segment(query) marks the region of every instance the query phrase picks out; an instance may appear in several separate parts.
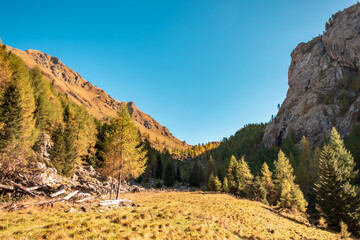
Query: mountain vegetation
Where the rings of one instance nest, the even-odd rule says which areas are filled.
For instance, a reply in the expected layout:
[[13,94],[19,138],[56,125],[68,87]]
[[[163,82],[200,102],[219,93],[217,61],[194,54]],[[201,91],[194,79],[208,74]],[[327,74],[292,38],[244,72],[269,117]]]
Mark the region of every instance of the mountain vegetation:
[[[161,223],[161,232],[168,227],[180,235],[185,230],[192,233],[191,225],[214,218],[229,231],[210,232],[215,237],[246,236],[251,239],[258,235],[265,238],[270,237],[267,231],[245,229],[246,234],[239,232],[239,225],[234,221],[247,222],[241,215],[245,212],[236,206],[234,198],[228,195],[223,197],[234,205],[221,204],[221,197],[211,193],[223,192],[238,198],[260,201],[252,205],[246,200],[239,200],[253,215],[260,214],[270,222],[275,210],[294,213],[319,225],[341,233],[342,237],[360,236],[360,204],[359,191],[360,177],[358,173],[360,168],[360,124],[359,103],[360,69],[355,47],[338,52],[343,41],[357,41],[359,32],[350,31],[352,35],[344,40],[333,33],[340,32],[343,25],[359,30],[359,14],[346,17],[351,12],[360,12],[360,3],[343,12],[334,15],[327,24],[325,33],[309,42],[300,44],[291,55],[293,59],[289,71],[289,92],[277,115],[268,123],[248,124],[231,136],[220,141],[190,146],[174,138],[165,127],[161,127],[155,120],[139,111],[133,103],[116,102],[103,92],[83,81],[80,87],[75,81],[81,77],[72,71],[69,78],[63,79],[56,77],[48,81],[49,69],[32,63],[40,56],[37,52],[26,52],[34,58],[27,65],[21,57],[25,53],[8,51],[8,47],[0,44],[0,180],[9,179],[30,166],[31,162],[41,162],[56,169],[56,173],[71,179],[77,166],[90,165],[107,177],[111,177],[110,199],[114,191],[118,199],[123,182],[132,180],[152,188],[176,188],[212,191],[206,197],[196,193],[199,200],[194,200],[189,193],[184,193],[187,199],[181,199],[181,194],[171,197],[165,193],[161,195],[171,203],[172,199],[182,207],[189,203],[195,211],[196,216],[181,208],[189,216],[184,220],[175,215],[171,204],[161,208],[166,211],[154,216],[145,209],[141,216],[134,210],[131,218],[141,221],[135,224],[113,215],[107,215],[100,223],[122,223],[124,227],[144,228],[143,234],[159,234],[143,224],[140,219],[148,218],[175,219],[173,223]],[[106,102],[106,107],[97,101],[95,105],[104,110],[106,114],[91,107],[91,103],[82,92],[85,86]],[[153,200],[158,196],[145,195],[145,202],[157,209]],[[209,229],[197,225],[197,237],[202,237]],[[205,209],[202,204],[215,205],[216,209],[209,209],[211,213],[204,213]],[[67,69],[58,59],[51,58],[52,64]],[[304,237],[319,234],[318,229],[310,233],[304,229]],[[291,238],[291,233],[278,234],[276,229],[277,237]],[[78,88],[75,93],[66,91],[64,86]],[[45,148],[44,139],[49,139],[50,151]],[[183,221],[184,226],[176,227],[177,221]],[[327,68],[317,65],[319,61]],[[306,81],[301,81],[308,76],[312,76]],[[250,209],[256,205],[256,212]],[[209,220],[209,226],[215,223]],[[92,220],[97,219],[94,214]]]

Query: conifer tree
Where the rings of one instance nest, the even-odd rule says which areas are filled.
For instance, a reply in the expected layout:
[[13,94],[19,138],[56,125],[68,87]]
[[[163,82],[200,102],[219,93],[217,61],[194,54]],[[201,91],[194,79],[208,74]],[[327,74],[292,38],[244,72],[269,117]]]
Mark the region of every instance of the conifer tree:
[[210,154],[208,165],[207,163],[207,171],[206,176],[208,180],[210,176],[212,173],[214,176],[215,170],[215,163],[213,158]]
[[31,81],[34,91],[35,104],[36,108],[35,109],[34,114],[36,121],[36,127],[42,132],[52,133],[56,125],[58,124],[62,114],[62,108],[60,103],[57,97],[51,90],[50,83],[44,78],[40,69],[37,65],[36,67],[30,70],[30,77]]
[[207,189],[210,191],[220,191],[221,189],[221,183],[218,177],[213,174],[214,173],[211,173],[208,180],[207,185]]
[[228,182],[228,180],[226,176],[223,181],[223,185],[222,190],[227,193],[229,193],[230,192]]
[[157,163],[156,178],[158,179],[162,179],[163,173],[163,168],[162,159],[160,154],[158,154],[157,157]]
[[133,124],[126,106],[120,107],[120,109],[116,118],[112,119],[110,130],[106,138],[105,150],[104,152],[105,162],[103,168],[104,172],[109,175],[118,179],[118,184],[116,192],[116,198],[118,198],[122,181],[131,177],[136,178],[142,174],[145,170],[146,162],[146,152],[140,142],[137,130]]
[[63,134],[65,145],[65,157],[63,170],[63,174],[67,176],[71,176],[73,173],[75,168],[77,156],[77,153],[74,142],[75,142],[74,135],[74,131],[72,126],[68,123],[67,124]]
[[329,227],[335,229],[339,230],[341,221],[347,224],[352,232],[358,231],[360,226],[359,221],[359,198],[357,192],[357,188],[350,183],[356,176],[357,172],[354,171],[355,163],[351,154],[344,146],[344,144],[335,128],[333,127],[329,141],[322,149],[320,154],[318,170],[318,180],[315,185],[317,208],[322,216],[326,221]]
[[240,182],[238,188],[241,195],[246,197],[250,197],[252,190],[253,180],[254,178],[250,170],[248,163],[246,162],[244,157],[242,157],[239,164],[240,172],[239,170],[240,177]]
[[266,162],[264,162],[261,169],[261,177],[262,185],[265,187],[267,195],[266,198],[269,204],[275,204],[274,188],[274,184],[272,178],[272,173],[269,168]]
[[64,169],[66,156],[66,145],[64,137],[63,127],[60,125],[55,131],[52,136],[53,147],[52,147],[50,155],[50,158],[53,164],[57,170],[59,174],[63,174],[64,173]]
[[299,163],[296,176],[297,176],[297,181],[305,194],[308,195],[313,187],[314,180],[315,178],[315,172],[314,174],[315,165],[312,158],[312,153],[310,145],[306,137],[304,136],[303,136],[300,142],[301,149],[300,150]]
[[10,143],[16,140],[19,140],[22,134],[22,128],[23,114],[21,104],[21,96],[19,90],[17,86],[12,83],[5,91],[2,97],[0,108],[0,121],[2,124],[2,128],[0,132],[0,148],[4,148]]
[[268,204],[267,197],[267,190],[263,182],[259,176],[257,176],[255,177],[254,186],[254,191],[255,199],[262,202],[262,203],[267,204]]
[[180,169],[179,164],[177,164],[176,179],[176,181],[180,183],[181,182],[182,182],[181,172]]
[[230,193],[237,194],[238,192],[238,187],[240,183],[239,174],[239,164],[235,157],[235,156],[232,155],[230,159],[230,161],[228,169],[227,176],[229,191]]
[[32,85],[30,79],[29,72],[26,67],[22,59],[14,54],[8,55],[9,67],[12,72],[11,78],[14,85],[15,83],[19,90],[21,98],[21,104],[23,119],[21,122],[22,128],[22,135],[21,142],[24,146],[23,150],[28,152],[36,140],[37,134],[35,127],[35,120],[34,116],[35,106],[35,102]]
[[203,171],[201,167],[198,163],[199,162],[195,162],[193,169],[190,175],[189,181],[189,185],[193,187],[200,187],[201,185],[204,181],[204,175]]
[[168,187],[173,187],[175,182],[175,176],[174,167],[172,163],[170,162],[168,162],[165,169],[164,178],[164,185]]
[[296,209],[305,213],[306,209],[307,203],[298,185],[294,183],[295,178],[293,174],[293,169],[290,164],[289,160],[280,149],[278,156],[278,159],[274,162],[275,168],[275,187],[277,198],[281,207],[286,208],[291,208]]

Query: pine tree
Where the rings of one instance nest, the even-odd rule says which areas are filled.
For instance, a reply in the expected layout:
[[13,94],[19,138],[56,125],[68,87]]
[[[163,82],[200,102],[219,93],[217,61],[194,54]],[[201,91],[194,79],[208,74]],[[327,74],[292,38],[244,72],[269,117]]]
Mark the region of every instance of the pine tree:
[[322,216],[327,222],[329,227],[337,230],[341,229],[339,225],[341,221],[347,224],[352,232],[356,232],[360,229],[359,219],[360,221],[359,214],[360,207],[357,192],[357,188],[350,183],[356,176],[357,172],[354,171],[355,163],[351,154],[344,146],[344,144],[335,128],[333,128],[331,134],[329,142],[322,149],[320,154],[318,170],[318,180],[315,185],[317,208]]
[[306,209],[307,203],[298,185],[294,183],[295,178],[293,174],[293,169],[290,164],[289,160],[280,149],[278,156],[278,159],[274,162],[275,168],[275,187],[277,199],[281,207],[286,208],[291,208],[296,209],[305,213]]
[[120,109],[116,118],[112,119],[110,131],[106,138],[105,150],[104,154],[105,158],[105,162],[103,167],[104,173],[109,175],[118,179],[118,184],[116,192],[116,198],[118,198],[122,181],[131,177],[136,178],[142,174],[145,170],[146,162],[146,152],[140,142],[140,138],[136,129],[130,117],[127,107],[123,105]]
[[170,162],[168,162],[165,169],[164,178],[164,185],[168,187],[173,187],[175,182],[175,178],[174,167],[172,163]]

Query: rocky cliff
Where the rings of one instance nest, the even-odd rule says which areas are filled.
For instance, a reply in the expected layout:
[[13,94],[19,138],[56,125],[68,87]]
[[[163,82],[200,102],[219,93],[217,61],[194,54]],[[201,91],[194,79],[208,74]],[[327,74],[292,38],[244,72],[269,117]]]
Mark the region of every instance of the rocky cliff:
[[28,50],[24,51],[7,46],[8,50],[22,58],[27,66],[27,67],[32,68],[39,65],[45,76],[59,92],[67,94],[70,99],[77,104],[85,107],[89,113],[99,119],[104,119],[115,116],[117,111],[121,105],[125,104],[129,107],[129,111],[135,124],[140,130],[143,137],[150,137],[150,141],[154,147],[161,149],[165,147],[172,149],[173,148],[181,149],[189,146],[173,136],[168,129],[160,124],[149,115],[139,110],[133,102],[126,103],[124,102],[120,102],[112,98],[103,90],[98,88],[84,79],[76,72],[62,63],[60,59],[41,52],[36,50]]
[[326,24],[326,30],[323,35],[315,38],[307,43],[300,43],[291,54],[292,59],[288,74],[288,81],[289,87],[286,98],[274,120],[270,122],[266,128],[263,140],[266,146],[281,145],[284,139],[293,131],[296,142],[304,135],[314,144],[320,143],[325,138],[329,136],[333,125],[342,136],[349,133],[352,128],[360,119],[360,7],[360,3],[333,15]]

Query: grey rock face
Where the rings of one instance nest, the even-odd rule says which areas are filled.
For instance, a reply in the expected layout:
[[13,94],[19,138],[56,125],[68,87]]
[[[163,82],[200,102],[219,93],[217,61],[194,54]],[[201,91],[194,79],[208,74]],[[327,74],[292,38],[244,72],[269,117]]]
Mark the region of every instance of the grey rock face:
[[274,120],[270,122],[266,128],[263,140],[266,146],[281,145],[283,141],[290,132],[294,132],[295,140],[299,141],[304,134],[313,145],[320,143],[325,138],[329,137],[332,126],[336,128],[342,136],[349,133],[359,117],[360,101],[358,90],[352,88],[352,81],[360,81],[360,3],[334,15],[327,25],[327,32],[307,43],[300,43],[291,54],[292,59],[288,74],[288,81],[289,87],[286,98]]

